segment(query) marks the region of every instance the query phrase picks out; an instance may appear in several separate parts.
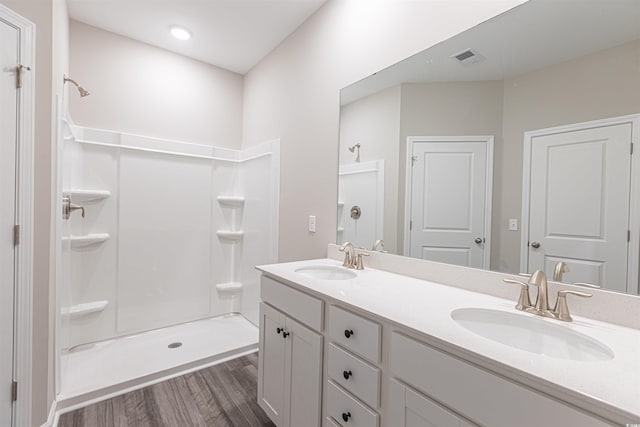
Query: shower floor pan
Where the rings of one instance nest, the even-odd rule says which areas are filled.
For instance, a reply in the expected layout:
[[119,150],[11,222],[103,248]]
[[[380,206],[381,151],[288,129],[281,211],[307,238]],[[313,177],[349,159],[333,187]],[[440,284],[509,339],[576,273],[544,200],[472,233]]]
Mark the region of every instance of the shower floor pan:
[[258,347],[259,329],[240,315],[226,315],[182,324],[133,335],[81,346],[61,357],[61,391],[57,398],[59,410],[70,410],[132,390],[139,388],[256,351]]

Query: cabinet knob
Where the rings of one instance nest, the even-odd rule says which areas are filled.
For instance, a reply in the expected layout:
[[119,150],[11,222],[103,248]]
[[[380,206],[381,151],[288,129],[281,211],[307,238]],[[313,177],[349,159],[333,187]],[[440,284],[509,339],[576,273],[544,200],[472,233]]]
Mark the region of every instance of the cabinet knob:
[[350,417],[351,417],[351,416],[350,412],[344,412],[346,413],[342,413],[342,418],[344,422],[348,422]]
[[353,330],[346,329],[344,332],[344,334],[347,339],[350,338],[353,334],[354,336],[354,334]]
[[283,331],[283,329],[279,327],[276,329],[278,335],[279,334]]
[[352,371],[348,370],[348,371],[346,370],[344,371],[343,372],[343,376],[345,380],[348,380],[351,375],[352,377]]
[[284,339],[288,338],[286,337],[290,335],[291,334],[283,330],[282,334]]

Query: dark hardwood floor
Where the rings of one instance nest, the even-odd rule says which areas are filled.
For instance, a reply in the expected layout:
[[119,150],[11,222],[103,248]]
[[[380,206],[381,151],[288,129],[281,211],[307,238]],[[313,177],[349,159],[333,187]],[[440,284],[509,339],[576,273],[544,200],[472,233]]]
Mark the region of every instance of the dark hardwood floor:
[[258,405],[256,400],[258,352],[227,362],[112,398],[62,415],[59,421],[58,427],[182,427],[199,426],[232,427],[275,426]]

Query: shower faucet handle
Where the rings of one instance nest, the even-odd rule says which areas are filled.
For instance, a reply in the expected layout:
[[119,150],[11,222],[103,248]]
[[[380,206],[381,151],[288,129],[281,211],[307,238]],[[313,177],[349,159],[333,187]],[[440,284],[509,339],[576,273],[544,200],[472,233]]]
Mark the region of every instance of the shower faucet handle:
[[65,194],[62,198],[62,215],[64,220],[69,220],[70,216],[73,211],[80,210],[83,218],[85,217],[85,207],[72,203],[70,196]]

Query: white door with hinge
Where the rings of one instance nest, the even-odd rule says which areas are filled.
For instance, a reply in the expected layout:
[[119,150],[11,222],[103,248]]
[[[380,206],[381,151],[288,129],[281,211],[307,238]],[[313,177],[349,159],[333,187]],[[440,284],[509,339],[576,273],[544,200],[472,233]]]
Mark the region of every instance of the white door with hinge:
[[489,268],[493,142],[493,136],[474,137],[408,137],[407,188],[407,208],[408,215],[405,236],[405,253],[412,257],[477,268]]
[[[564,261],[569,265],[569,272],[563,276],[563,282],[587,282],[597,284],[611,290],[626,291],[629,272],[633,269],[629,257],[631,243],[630,220],[632,193],[632,151],[633,121],[613,122],[601,121],[527,133],[525,139],[525,182],[523,212],[523,220],[528,215],[528,235],[523,236],[523,256],[527,271],[543,270],[551,277],[557,262]],[[526,171],[528,165],[530,178],[528,192],[526,186]],[[530,165],[526,164],[529,156]]]
[[14,243],[14,227],[16,223],[16,205],[17,191],[16,173],[18,134],[18,92],[16,84],[16,67],[19,62],[19,29],[0,18],[0,426],[11,426],[13,408],[12,389],[14,362],[15,327],[14,320],[16,277],[16,251]]

